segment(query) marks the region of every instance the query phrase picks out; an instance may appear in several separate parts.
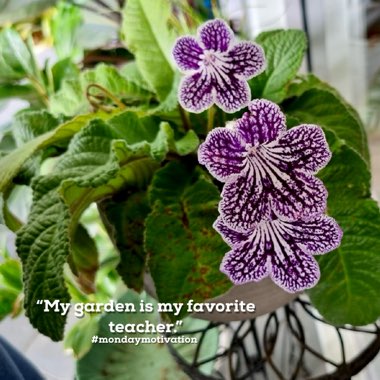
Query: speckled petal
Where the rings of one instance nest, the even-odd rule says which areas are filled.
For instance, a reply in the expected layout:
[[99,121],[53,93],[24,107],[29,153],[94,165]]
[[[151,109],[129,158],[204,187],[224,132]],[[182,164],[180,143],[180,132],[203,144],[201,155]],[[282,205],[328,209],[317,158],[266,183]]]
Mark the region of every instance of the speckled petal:
[[265,238],[262,233],[262,229],[256,229],[253,233],[250,239],[243,244],[225,254],[219,270],[227,275],[234,284],[238,285],[254,281],[257,282],[268,276],[270,267],[269,268],[268,261],[269,257],[265,251]]
[[314,287],[320,278],[320,272],[319,267],[315,259],[311,256],[305,253],[301,249],[297,248],[293,251],[287,252],[287,256],[275,255],[271,257],[272,270],[271,275],[272,280],[279,286],[290,293],[299,292]]
[[223,182],[228,180],[237,175],[241,172],[243,165],[244,158],[243,154],[245,150],[242,146],[240,141],[235,132],[225,128],[214,128],[208,135],[204,143],[201,144],[198,150],[198,156],[199,162],[207,167],[207,168],[214,177]]
[[180,69],[184,71],[197,70],[200,68],[199,64],[201,59],[200,57],[203,52],[203,49],[199,45],[195,38],[188,36],[178,38],[173,49],[173,56],[176,62]]
[[266,66],[265,61],[264,52],[260,45],[250,42],[244,41],[239,43],[232,47],[228,54],[228,62],[232,65],[234,74],[244,77],[245,79],[249,79],[259,74],[264,71]]
[[286,129],[285,122],[285,117],[278,105],[267,100],[259,99],[248,104],[249,112],[246,112],[236,123],[236,129],[237,131],[245,142],[255,146],[272,141],[278,138]]
[[267,187],[261,184],[257,185],[255,176],[247,173],[238,177],[234,180],[225,184],[221,196],[221,200],[219,206],[219,211],[221,216],[227,225],[231,228],[238,231],[244,231],[250,229],[262,220],[267,218],[271,215],[270,204],[270,194]]
[[289,130],[276,142],[269,143],[267,147],[272,157],[281,160],[283,170],[289,170],[300,169],[315,173],[326,165],[331,158],[331,154],[323,131],[319,126],[313,125],[300,125]]
[[294,241],[300,246],[304,247],[307,252],[314,255],[320,255],[331,251],[335,249],[340,245],[343,234],[343,232],[335,220],[327,215],[321,215],[309,220],[302,220],[290,222],[283,221],[281,225],[282,233],[293,237]]
[[200,27],[198,32],[201,40],[203,44],[206,49],[215,51],[224,52],[228,50],[230,43],[234,37],[233,31],[230,28],[223,20],[219,19],[215,19],[207,22]]
[[218,217],[216,221],[214,222],[213,226],[216,231],[220,234],[225,242],[232,247],[238,246],[248,240],[248,239],[250,235],[249,231],[241,232],[236,231],[228,227],[221,217]]
[[232,113],[237,111],[247,106],[250,100],[251,96],[250,88],[248,84],[245,80],[240,80],[235,78],[234,76],[230,75],[228,81],[221,77],[214,81],[214,87],[216,90],[216,95],[215,104],[219,107],[224,111],[228,113]]
[[327,197],[328,193],[322,181],[312,175],[298,171],[294,171],[290,173],[289,180],[281,183],[273,188],[271,195],[272,200],[271,205],[272,209],[279,215],[290,220],[295,220],[318,215],[324,212],[326,208]]
[[212,85],[210,79],[207,75],[202,74],[200,71],[190,76],[183,78],[180,84],[179,89],[179,101],[182,107],[190,112],[199,113],[205,110],[210,107],[213,103],[212,89]]

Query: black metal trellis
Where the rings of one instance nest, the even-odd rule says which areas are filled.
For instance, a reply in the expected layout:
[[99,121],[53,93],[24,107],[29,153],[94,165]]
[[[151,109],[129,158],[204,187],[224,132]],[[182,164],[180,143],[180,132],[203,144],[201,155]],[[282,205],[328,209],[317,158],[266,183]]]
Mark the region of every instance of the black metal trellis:
[[[377,354],[380,350],[380,326],[376,323],[364,328],[349,326],[333,326],[321,318],[309,302],[299,298],[288,305],[264,316],[259,317],[264,326],[259,328],[257,318],[240,322],[222,323],[209,322],[204,329],[189,331],[180,331],[172,335],[190,336],[198,336],[198,342],[191,362],[182,357],[173,344],[168,344],[169,350],[183,370],[194,380],[234,380],[257,379],[270,380],[274,379],[287,380],[299,379],[322,380],[345,380],[360,372]],[[305,329],[305,322],[320,323],[331,326],[335,333],[340,352],[338,361],[324,355],[319,349],[319,342],[315,347],[308,337],[308,333]],[[212,329],[218,329],[218,332],[229,330],[232,334],[229,346],[218,350],[216,354],[206,358],[201,358],[200,353],[207,335]],[[351,360],[347,360],[343,330],[365,334],[374,337],[368,345]],[[281,330],[285,330],[292,341],[292,349],[287,358],[288,370],[284,371],[276,360],[274,353],[283,343],[279,337]],[[307,364],[306,356],[320,363],[331,367],[327,374],[315,376]],[[201,367],[206,363],[214,363],[214,369],[211,375],[202,373]],[[218,370],[216,363],[223,363],[223,370]]]

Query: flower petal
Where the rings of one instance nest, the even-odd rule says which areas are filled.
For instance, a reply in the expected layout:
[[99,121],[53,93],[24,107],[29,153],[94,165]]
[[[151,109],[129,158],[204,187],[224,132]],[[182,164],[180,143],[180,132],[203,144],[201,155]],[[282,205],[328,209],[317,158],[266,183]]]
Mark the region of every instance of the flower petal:
[[233,73],[243,77],[246,79],[250,79],[254,76],[259,74],[265,70],[265,61],[264,52],[261,46],[251,42],[245,41],[239,43],[232,47],[228,53],[228,61],[233,68]]
[[282,224],[282,228],[285,233],[292,236],[298,245],[305,247],[306,251],[311,254],[323,254],[331,251],[335,249],[340,245],[343,234],[342,230],[334,219],[325,215],[322,215],[309,220],[304,220],[292,222],[288,222],[284,221]]
[[255,146],[272,141],[278,138],[280,134],[286,130],[285,121],[285,117],[278,106],[276,104],[264,99],[258,99],[248,104],[249,111],[236,121],[235,128],[245,142]]
[[225,242],[232,247],[237,246],[247,241],[250,235],[248,231],[246,232],[240,232],[233,230],[226,225],[226,224],[221,217],[218,217],[214,223],[213,226],[216,231],[220,234]]
[[270,216],[270,195],[267,187],[261,183],[257,183],[255,175],[245,174],[236,178],[236,180],[226,183],[221,194],[222,199],[219,204],[219,211],[223,219],[229,227],[240,232],[251,229],[256,224]]
[[295,220],[307,217],[309,218],[324,212],[326,208],[327,195],[327,191],[322,181],[312,175],[298,171],[290,172],[290,179],[287,181],[280,182],[274,186],[271,194],[272,200],[271,204],[274,211],[283,217],[290,220]]
[[176,62],[180,69],[184,71],[193,70],[197,70],[200,68],[199,63],[201,61],[200,56],[203,52],[203,49],[199,45],[195,38],[188,36],[178,38],[173,49],[173,56]]
[[331,157],[331,153],[323,131],[319,126],[313,125],[301,125],[291,129],[284,133],[277,142],[269,143],[267,147],[272,157],[276,157],[285,163],[284,167],[288,170],[291,169],[303,169],[315,173],[327,164]]
[[209,77],[198,72],[190,76],[187,76],[183,78],[180,84],[179,95],[179,101],[182,107],[190,112],[199,113],[205,110],[210,107],[213,103],[212,89],[212,85]]
[[245,80],[239,80],[229,73],[224,76],[217,76],[213,78],[213,81],[216,92],[216,96],[215,103],[219,107],[224,111],[228,113],[232,113],[237,111],[247,106],[250,100],[251,96],[250,88],[248,84]]
[[245,150],[242,146],[240,141],[235,132],[225,128],[214,128],[208,135],[204,143],[201,144],[198,150],[198,158],[200,163],[206,166],[212,175],[219,180],[223,182],[240,173],[242,169],[244,159],[243,154]]
[[278,254],[271,256],[271,264],[272,268],[271,277],[276,284],[288,292],[292,293],[299,292],[312,287],[316,285],[320,277],[320,272],[319,267],[316,261],[312,256],[307,254],[297,247],[290,251],[286,250],[286,252],[282,246],[284,254],[280,255]]
[[226,52],[228,49],[230,43],[234,36],[233,32],[227,24],[223,20],[219,19],[215,19],[207,22],[200,27],[198,32],[201,40],[203,44],[206,49],[211,50],[222,52]]
[[261,229],[257,229],[248,241],[244,244],[228,252],[224,257],[220,267],[221,272],[226,274],[234,284],[242,284],[253,281],[257,282],[268,276],[270,267],[268,263],[269,256],[265,253],[265,240],[263,235]]

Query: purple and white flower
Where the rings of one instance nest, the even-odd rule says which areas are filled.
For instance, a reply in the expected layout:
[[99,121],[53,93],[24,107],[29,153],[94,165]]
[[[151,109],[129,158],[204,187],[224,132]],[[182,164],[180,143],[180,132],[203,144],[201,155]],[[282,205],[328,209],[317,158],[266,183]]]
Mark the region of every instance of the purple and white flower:
[[262,72],[265,68],[264,52],[260,46],[254,43],[246,41],[235,43],[233,32],[223,20],[215,19],[205,23],[198,30],[199,40],[191,36],[186,36],[178,38],[173,50],[173,56],[181,71],[186,74],[180,83],[179,94],[179,101],[183,108],[189,111],[197,113],[204,111],[214,103],[226,112],[234,112],[246,106],[250,100],[251,95],[247,80]]
[[220,267],[221,271],[227,275],[234,284],[242,284],[253,281],[257,282],[268,276],[279,286],[290,293],[297,292],[313,287],[318,281],[320,276],[319,266],[313,256],[327,253],[339,246],[343,235],[342,231],[334,219],[325,215],[320,215],[312,219],[289,221],[278,218],[262,221],[250,230],[237,232],[229,228],[219,216],[213,226],[233,249],[225,255]]
[[220,213],[226,223],[235,230],[247,230],[263,220],[269,219],[273,211],[287,220],[295,220],[323,213],[326,207],[327,192],[322,182],[313,175],[327,164],[331,156],[323,131],[319,126],[303,124],[286,131],[285,117],[278,106],[270,101],[261,99],[250,102],[248,111],[230,127],[213,129],[198,150],[199,162],[205,165],[214,177],[225,183],[219,208]]

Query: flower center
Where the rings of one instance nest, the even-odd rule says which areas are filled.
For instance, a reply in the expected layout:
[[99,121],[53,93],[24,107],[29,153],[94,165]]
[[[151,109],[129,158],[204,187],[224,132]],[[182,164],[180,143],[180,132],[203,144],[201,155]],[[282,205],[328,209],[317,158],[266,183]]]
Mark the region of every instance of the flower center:
[[204,65],[207,66],[212,65],[216,60],[217,59],[215,53],[212,51],[205,51],[204,54],[201,55],[201,58]]
[[253,146],[249,143],[245,145],[246,153],[246,154],[248,157],[252,157],[256,155],[257,154],[260,147],[258,146]]

